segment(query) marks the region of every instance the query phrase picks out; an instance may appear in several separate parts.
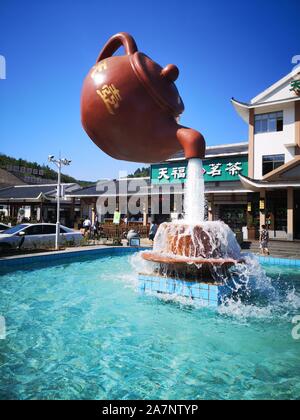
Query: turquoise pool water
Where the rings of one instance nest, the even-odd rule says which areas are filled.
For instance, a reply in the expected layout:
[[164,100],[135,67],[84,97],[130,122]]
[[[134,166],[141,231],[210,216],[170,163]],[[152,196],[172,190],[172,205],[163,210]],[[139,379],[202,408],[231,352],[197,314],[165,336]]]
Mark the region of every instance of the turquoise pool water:
[[5,316],[7,325],[7,339],[0,341],[0,398],[6,399],[209,399],[300,398],[300,342],[292,338],[292,318],[300,313],[300,278],[299,269],[275,267],[265,267],[276,293],[262,293],[262,297],[250,293],[247,302],[231,302],[217,309],[198,307],[188,301],[176,301],[139,294],[136,288],[136,275],[131,266],[137,262],[130,254],[64,263],[60,265],[25,271],[6,272],[1,274],[0,315]]

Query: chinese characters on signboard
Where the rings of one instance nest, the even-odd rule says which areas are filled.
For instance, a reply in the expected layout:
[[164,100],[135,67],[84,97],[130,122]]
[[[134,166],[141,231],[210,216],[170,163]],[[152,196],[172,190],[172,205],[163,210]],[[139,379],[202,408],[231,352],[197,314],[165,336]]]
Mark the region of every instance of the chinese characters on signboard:
[[[247,157],[243,156],[239,159],[234,158],[232,159],[224,160],[224,158],[214,161],[204,161],[203,172],[205,181],[234,181],[239,180],[239,175],[248,176],[248,164]],[[164,164],[156,164],[151,166],[151,179],[153,183],[166,183],[185,182],[187,175],[187,161],[182,161],[180,162],[168,162]]]
[[298,94],[300,93],[300,80],[293,80],[290,85],[291,86],[290,91],[293,91]]
[[160,168],[159,169],[159,174],[158,178],[159,180],[164,179],[169,180],[170,178],[177,179],[185,179],[186,177],[186,167],[176,167],[172,168],[172,170],[170,176],[168,174],[168,167],[164,168],[164,167]]

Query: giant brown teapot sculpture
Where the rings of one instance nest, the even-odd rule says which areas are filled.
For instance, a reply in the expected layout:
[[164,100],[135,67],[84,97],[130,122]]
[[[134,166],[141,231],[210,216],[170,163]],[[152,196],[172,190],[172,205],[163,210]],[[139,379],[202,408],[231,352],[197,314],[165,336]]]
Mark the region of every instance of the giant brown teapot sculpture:
[[[137,51],[137,46],[131,35],[122,32],[111,37],[102,50],[95,64],[87,75],[83,85],[81,101],[81,116],[84,129],[96,145],[109,155],[117,159],[147,163],[162,161],[168,158],[183,148],[186,158],[203,158],[205,154],[205,142],[203,136],[195,130],[181,126],[176,121],[185,108],[174,82],[178,79],[179,71],[175,65],[170,64],[163,68],[142,53]],[[126,55],[112,56],[123,44]]]

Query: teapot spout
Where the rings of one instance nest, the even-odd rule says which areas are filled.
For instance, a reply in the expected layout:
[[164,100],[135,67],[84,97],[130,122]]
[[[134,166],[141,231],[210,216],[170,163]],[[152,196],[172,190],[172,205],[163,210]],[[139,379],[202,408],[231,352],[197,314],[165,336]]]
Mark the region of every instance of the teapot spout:
[[182,147],[184,151],[185,157],[186,159],[197,158],[204,159],[206,150],[206,145],[205,140],[201,133],[193,129],[181,126],[179,127],[176,134],[178,140]]

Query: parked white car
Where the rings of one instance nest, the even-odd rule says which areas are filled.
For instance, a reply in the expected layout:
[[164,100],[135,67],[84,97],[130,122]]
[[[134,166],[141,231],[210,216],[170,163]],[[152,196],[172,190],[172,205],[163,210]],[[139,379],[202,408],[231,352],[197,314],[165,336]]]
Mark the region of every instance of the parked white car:
[[[17,249],[41,249],[50,248],[55,246],[55,241],[56,225],[47,223],[39,223],[37,224],[20,224],[11,228],[0,234],[0,255],[4,250]],[[60,245],[81,245],[84,236],[79,232],[61,225],[60,230]]]
[[4,232],[5,231],[11,227],[5,224],[1,223],[0,224],[0,233]]

